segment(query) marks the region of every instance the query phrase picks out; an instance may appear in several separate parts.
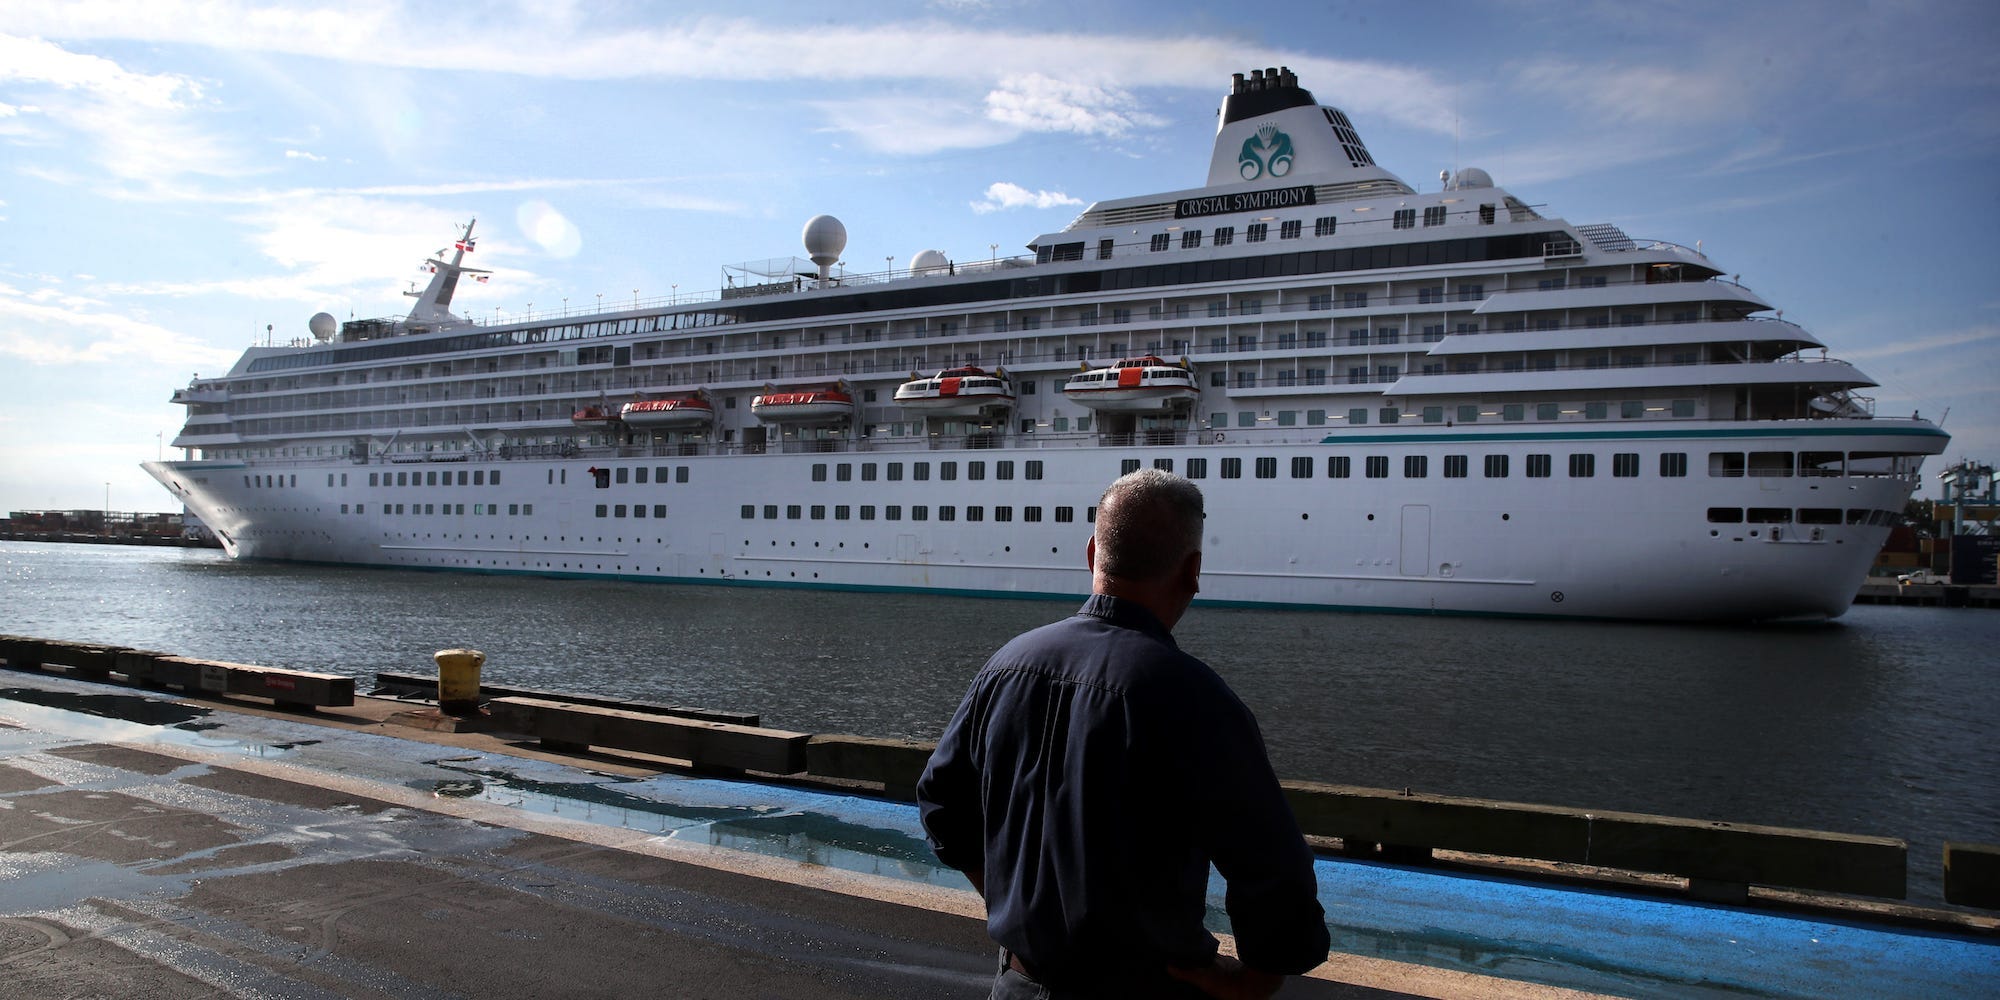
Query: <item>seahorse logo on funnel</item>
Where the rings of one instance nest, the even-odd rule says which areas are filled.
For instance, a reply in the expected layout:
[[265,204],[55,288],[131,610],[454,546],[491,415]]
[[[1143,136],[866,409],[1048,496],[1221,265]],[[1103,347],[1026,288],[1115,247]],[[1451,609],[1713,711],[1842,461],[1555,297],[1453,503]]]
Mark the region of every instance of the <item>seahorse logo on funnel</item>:
[[1265,125],[1243,143],[1239,158],[1239,172],[1244,180],[1254,180],[1266,174],[1275,179],[1288,174],[1293,164],[1294,150],[1291,137],[1272,125]]

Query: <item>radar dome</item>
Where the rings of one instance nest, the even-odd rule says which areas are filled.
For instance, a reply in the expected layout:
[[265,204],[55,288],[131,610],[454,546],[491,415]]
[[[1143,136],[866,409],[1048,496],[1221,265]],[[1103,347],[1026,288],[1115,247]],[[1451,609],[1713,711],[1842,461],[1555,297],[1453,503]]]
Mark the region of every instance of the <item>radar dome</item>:
[[847,243],[847,233],[843,224],[836,218],[830,215],[818,215],[807,222],[802,233],[802,239],[810,260],[823,267],[830,266],[838,261]]
[[313,315],[309,321],[309,329],[314,338],[322,342],[330,341],[337,330],[337,321],[334,316],[326,312],[320,312]]
[[933,249],[927,249],[914,254],[909,263],[909,271],[914,275],[940,272],[949,268],[950,260],[943,252]]
[[1457,171],[1454,187],[1462,189],[1469,188],[1489,188],[1494,186],[1492,178],[1485,170],[1475,167],[1467,167]]

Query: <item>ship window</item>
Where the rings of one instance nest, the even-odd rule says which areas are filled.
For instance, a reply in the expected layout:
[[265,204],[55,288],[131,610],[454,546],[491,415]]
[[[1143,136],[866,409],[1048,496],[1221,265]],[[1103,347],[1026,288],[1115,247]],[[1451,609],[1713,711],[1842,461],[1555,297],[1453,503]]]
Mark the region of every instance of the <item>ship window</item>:
[[1588,420],[1601,420],[1606,419],[1608,410],[1608,403],[1601,402],[1586,402],[1585,407],[1585,415]]
[[1552,403],[1537,404],[1537,420],[1546,421],[1556,420],[1560,418],[1560,404]]
[[[1329,216],[1315,218],[1315,237],[1322,237],[1334,235],[1336,231],[1336,218]],[[1288,236],[1284,238],[1292,238]]]
[[1503,409],[1503,421],[1522,421],[1525,416],[1524,404],[1504,404]]
[[873,505],[861,505],[859,511],[859,519],[865,521],[871,521],[876,519],[876,514],[877,508]]
[[1635,419],[1642,418],[1644,414],[1644,401],[1622,401],[1621,406],[1621,419]]
[[1365,475],[1369,478],[1386,478],[1388,474],[1388,460],[1386,456],[1367,456],[1365,462]]
[[1011,480],[1015,478],[1015,462],[1011,460],[996,461],[995,478],[1001,480]]
[[901,481],[903,478],[903,464],[900,462],[889,462],[886,469],[888,481]]
[[349,513],[350,504],[342,504],[340,508],[340,513],[345,514]]
[[680,467],[676,467],[675,482],[683,484],[689,482],[689,468],[685,466]]
[[[647,514],[647,506],[639,503],[632,506],[632,515],[636,518],[645,518]],[[479,505],[475,505],[474,514],[480,514]]]
[[1095,505],[1086,507],[1085,512],[1086,521],[1090,523],[1094,523],[1098,509]]
[[473,485],[478,486],[486,485],[483,480],[485,474],[483,470],[473,472]]
[[1479,216],[1480,224],[1485,225],[1492,225],[1495,221],[1495,206],[1490,203],[1480,205],[1479,210]]
[[967,464],[967,480],[985,480],[986,465],[985,461],[969,461]]
[[997,522],[1011,522],[1013,519],[1013,507],[1002,505],[994,507],[994,520]]
[[767,504],[763,506],[763,517],[766,519],[776,519],[778,516],[778,506],[774,504]]
[[1416,219],[1416,213],[1414,209],[1398,209],[1393,213],[1392,227],[1397,230],[1414,228]]
[[1268,229],[1267,223],[1250,223],[1246,228],[1245,239],[1246,243],[1254,243],[1266,241]]
[[1296,479],[1310,478],[1313,473],[1313,460],[1306,456],[1294,456],[1290,463],[1290,477]]
[[1326,411],[1319,409],[1306,410],[1306,422],[1308,426],[1324,426],[1327,418]]
[[740,515],[742,519],[755,519],[755,505],[751,504],[743,504],[740,509]]
[[1428,474],[1427,456],[1421,455],[1405,455],[1403,473],[1404,478],[1426,478]]
[[1545,454],[1528,454],[1526,458],[1526,476],[1530,478],[1549,478],[1552,474],[1552,456]]
[[902,519],[902,509],[901,505],[890,504],[884,506],[884,515],[886,520],[895,521]]
[[967,505],[965,512],[965,520],[969,522],[983,521],[984,511],[983,506],[977,505]]
[[851,463],[842,463],[836,466],[836,480],[842,482],[847,482],[852,480],[853,472],[853,468]]
[[608,489],[611,484],[610,481],[611,470],[602,468],[597,468],[592,470],[595,488],[604,489]]
[[[624,467],[620,467],[615,470],[615,481],[619,484],[627,484],[629,477],[629,470]],[[819,467],[823,472],[824,467]]]
[[1275,456],[1257,457],[1255,469],[1256,478],[1263,479],[1272,479],[1277,477],[1277,464]]
[[1709,456],[1709,476],[1714,477],[1741,477],[1745,475],[1744,453],[1727,453],[1711,452]]
[[958,477],[958,463],[954,461],[941,461],[939,465],[939,480],[944,481],[955,481]]
[[1691,399],[1676,399],[1671,402],[1671,415],[1675,417],[1693,417],[1695,413],[1695,401]]
[[[428,485],[434,486],[438,484],[437,476],[437,472],[433,470],[427,473]],[[446,485],[450,485],[449,480],[449,472],[447,472],[447,480]]]
[[370,472],[368,484],[371,487],[375,487],[379,485],[378,480],[378,473]]
[[[1237,426],[1243,428],[1255,427],[1257,420],[1256,411],[1237,411]],[[1253,377],[1250,373],[1239,373],[1239,377],[1246,379]]]
[[1424,423],[1441,423],[1444,419],[1444,410],[1442,406],[1433,405],[1423,407],[1421,416]]
[[1573,478],[1584,478],[1593,477],[1595,468],[1594,455],[1588,454],[1571,454],[1569,458],[1568,475]]
[[1066,432],[1069,428],[1069,420],[1066,416],[1059,415],[1052,417],[1051,424],[1052,430],[1056,432]]
[[1025,478],[1029,480],[1039,480],[1043,478],[1043,460],[1027,460],[1025,463]]
[[1186,230],[1182,235],[1181,245],[1183,249],[1200,248],[1202,241],[1202,229]]
[[1748,458],[1748,475],[1763,478],[1789,477],[1793,475],[1793,454],[1788,452],[1751,452]]
[[827,480],[827,472],[828,468],[825,463],[815,463],[812,467],[812,481],[817,482],[823,482]]
[[1842,452],[1804,452],[1799,455],[1799,475],[1803,477],[1838,477],[1843,474],[1844,456]]
[[877,478],[878,468],[877,463],[870,462],[866,462],[861,464],[861,480],[865,482],[875,481]]
[[1423,225],[1427,227],[1441,225],[1446,222],[1447,210],[1445,206],[1427,206],[1424,211]]
[[1479,417],[1479,407],[1475,404],[1463,404],[1456,407],[1456,420],[1460,423],[1475,423]]
[[930,463],[920,461],[912,464],[912,478],[916,481],[928,481],[930,478]]
[[1639,455],[1635,453],[1614,453],[1613,458],[1613,476],[1621,478],[1633,478],[1639,476]]
[[1139,471],[1141,467],[1141,462],[1138,458],[1121,460],[1121,476]]
[[910,519],[914,521],[924,521],[928,520],[929,514],[929,509],[927,505],[912,505],[910,509]]
[[1155,252],[1162,251],[1169,249],[1170,243],[1170,234],[1162,233],[1152,235],[1150,242],[1150,250]]
[[1234,479],[1241,478],[1242,472],[1242,461],[1240,457],[1226,457],[1221,459],[1220,476],[1225,479]]
[[1218,227],[1213,233],[1213,243],[1217,246],[1223,246],[1233,244],[1234,227]]
[[1443,474],[1445,478],[1467,478],[1469,467],[1468,457],[1463,455],[1448,455],[1444,457]]
[[1042,508],[1039,506],[1028,506],[1023,508],[1023,520],[1029,522],[1040,522],[1042,519]]
[[[464,486],[468,484],[468,473],[462,470],[457,473],[457,485]],[[450,472],[446,472],[446,485],[450,485]]]
[[803,514],[803,506],[796,504],[786,505],[786,515],[787,519],[801,519]]
[[1788,508],[1759,508],[1753,507],[1746,510],[1746,521],[1751,523],[1781,524],[1792,522],[1792,510]]
[[1107,260],[1112,258],[1115,244],[1113,239],[1102,239],[1099,243],[1097,257],[1101,260]]
[[1348,410],[1347,419],[1350,425],[1365,425],[1368,421],[1368,411],[1364,408],[1352,408]]
[[1385,424],[1394,424],[1400,422],[1401,412],[1399,408],[1391,406],[1381,408],[1378,412],[1378,416],[1381,422]]
[[608,505],[598,503],[595,507],[595,516],[599,518],[603,518],[607,516],[608,512]]
[[834,509],[834,520],[850,520],[851,507],[847,505],[836,505]]
[[1343,479],[1351,477],[1351,458],[1347,456],[1329,456],[1327,464],[1327,477],[1332,478],[1339,478]]
[[826,506],[822,504],[816,504],[810,506],[810,519],[815,520],[824,520],[826,517]]
[[521,512],[523,516],[533,516],[533,504],[523,504],[522,507]]
[[407,486],[408,482],[407,473],[401,472],[396,473],[397,479],[396,486]]
[[1502,454],[1484,456],[1484,477],[1489,478],[1506,478],[1509,474],[1509,456]]
[[1668,452],[1660,454],[1660,477],[1685,477],[1687,473],[1687,455],[1683,453],[1675,453]]
[[1207,468],[1208,460],[1204,458],[1188,458],[1185,464],[1185,476],[1189,479],[1201,479],[1207,477]]
[[1821,525],[1833,525],[1841,523],[1841,513],[1840,509],[1824,508],[1800,508],[1797,512],[1798,523]]
[[1741,523],[1744,517],[1742,508],[1712,507],[1707,509],[1707,520],[1711,523],[1723,523],[1728,524]]

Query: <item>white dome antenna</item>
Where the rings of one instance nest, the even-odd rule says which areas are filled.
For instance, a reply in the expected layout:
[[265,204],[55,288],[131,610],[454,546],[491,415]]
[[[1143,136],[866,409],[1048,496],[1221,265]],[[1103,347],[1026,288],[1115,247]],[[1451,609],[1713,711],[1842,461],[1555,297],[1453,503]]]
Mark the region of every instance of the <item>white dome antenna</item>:
[[814,217],[806,223],[802,233],[802,239],[809,258],[818,267],[818,282],[823,287],[829,283],[831,267],[839,261],[847,242],[847,233],[843,223],[833,216],[823,214]]
[[321,311],[315,314],[310,318],[308,326],[313,338],[322,343],[329,342],[333,337],[337,329],[337,319],[329,313]]

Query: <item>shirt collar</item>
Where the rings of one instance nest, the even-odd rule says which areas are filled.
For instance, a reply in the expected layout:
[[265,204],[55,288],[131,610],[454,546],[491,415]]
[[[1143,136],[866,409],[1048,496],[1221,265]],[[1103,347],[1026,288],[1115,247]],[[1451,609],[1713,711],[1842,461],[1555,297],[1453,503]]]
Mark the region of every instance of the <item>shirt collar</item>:
[[1077,614],[1099,618],[1114,626],[1135,630],[1155,637],[1177,649],[1177,645],[1170,632],[1151,611],[1135,601],[1102,594],[1091,594]]

